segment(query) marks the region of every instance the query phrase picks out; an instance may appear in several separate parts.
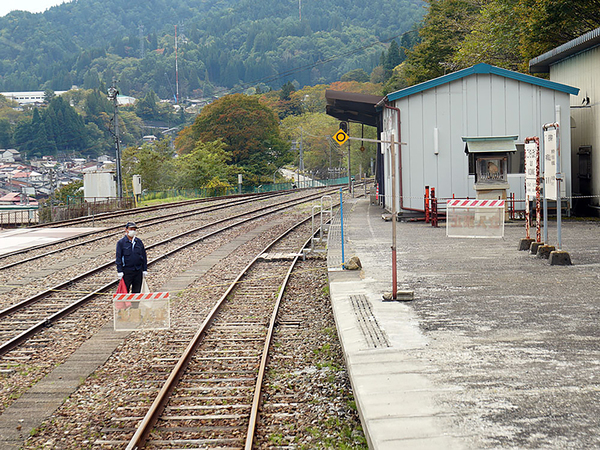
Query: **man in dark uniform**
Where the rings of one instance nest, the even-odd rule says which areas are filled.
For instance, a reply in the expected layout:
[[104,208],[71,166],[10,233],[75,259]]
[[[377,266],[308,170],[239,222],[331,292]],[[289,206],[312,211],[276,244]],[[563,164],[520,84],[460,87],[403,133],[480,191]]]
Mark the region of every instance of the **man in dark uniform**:
[[131,287],[131,293],[140,293],[143,277],[147,275],[147,257],[144,245],[140,239],[136,237],[137,229],[137,225],[132,222],[128,222],[125,226],[125,236],[117,242],[116,249],[116,262],[119,279],[122,277],[129,292]]

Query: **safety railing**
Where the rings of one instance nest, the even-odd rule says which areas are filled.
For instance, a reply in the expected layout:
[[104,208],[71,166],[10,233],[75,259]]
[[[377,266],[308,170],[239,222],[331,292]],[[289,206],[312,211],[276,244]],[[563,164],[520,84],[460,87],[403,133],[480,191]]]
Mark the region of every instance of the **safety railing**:
[[0,208],[0,228],[9,228],[33,225],[38,223],[38,206],[22,207],[12,208]]

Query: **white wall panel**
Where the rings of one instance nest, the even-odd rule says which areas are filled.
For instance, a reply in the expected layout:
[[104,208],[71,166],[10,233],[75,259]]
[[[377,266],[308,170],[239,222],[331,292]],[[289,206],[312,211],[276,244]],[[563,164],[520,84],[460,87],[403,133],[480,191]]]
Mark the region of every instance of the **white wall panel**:
[[[575,128],[571,130],[572,134],[571,145],[571,163],[575,177],[578,171],[578,159],[577,152],[580,146],[592,145],[592,194],[600,197],[600,46],[587,51],[573,56],[550,67],[550,80],[562,83],[580,88],[579,96],[571,96],[571,115],[574,120]],[[586,108],[582,108],[585,97],[591,99]],[[595,198],[592,203],[598,206],[600,199]],[[564,111],[562,121],[565,122],[566,118]],[[574,179],[574,183],[578,182]]]
[[[426,185],[436,188],[437,197],[475,197],[473,178],[468,175],[468,158],[464,152],[463,136],[518,135],[517,143],[521,143],[529,136],[542,136],[542,124],[554,121],[555,104],[560,104],[563,111],[563,122],[568,110],[569,94],[531,85],[527,83],[491,74],[476,74],[396,100],[393,106],[400,108],[402,112],[402,141],[407,143],[402,149],[404,207],[422,209],[424,189]],[[516,174],[510,177],[511,190],[519,199],[524,196],[522,185],[523,176]],[[570,159],[564,157],[566,141],[569,134],[567,129],[563,136],[563,167],[570,167]],[[439,155],[434,154],[434,128],[438,128],[439,144]],[[570,173],[567,180],[570,184]]]

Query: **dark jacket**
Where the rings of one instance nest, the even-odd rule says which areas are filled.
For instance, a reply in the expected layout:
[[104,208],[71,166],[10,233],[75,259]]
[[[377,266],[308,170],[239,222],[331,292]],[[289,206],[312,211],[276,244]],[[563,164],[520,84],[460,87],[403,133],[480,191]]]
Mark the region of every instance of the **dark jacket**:
[[132,243],[127,236],[125,236],[117,242],[116,249],[116,259],[117,271],[120,273],[138,271],[147,271],[147,259],[145,247],[139,238],[134,238],[135,245],[132,245]]

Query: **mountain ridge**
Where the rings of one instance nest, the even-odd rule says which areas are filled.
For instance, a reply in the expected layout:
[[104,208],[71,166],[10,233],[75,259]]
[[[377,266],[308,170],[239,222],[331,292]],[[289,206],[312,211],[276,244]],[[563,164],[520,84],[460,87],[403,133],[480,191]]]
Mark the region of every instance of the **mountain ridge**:
[[[349,0],[329,0],[302,3],[302,21],[296,0],[266,0],[258,4],[248,0],[221,0],[217,1],[167,0],[132,1],[120,0],[75,0],[36,14],[14,11],[0,19],[0,91],[45,89],[64,90],[74,84],[89,88],[110,83],[113,77],[119,78],[122,93],[137,95],[153,90],[162,98],[172,97],[175,90],[174,59],[175,26],[178,26],[179,85],[182,96],[199,97],[210,95],[216,87],[236,88],[261,79],[271,79],[261,88],[277,88],[292,80],[300,86],[335,81],[348,71],[359,68],[369,71],[377,65],[385,44],[375,44],[408,31],[420,20],[425,11],[421,0],[376,0],[363,6]],[[278,76],[297,67],[308,67],[304,71]],[[347,58],[319,63],[340,54],[346,54]]]

